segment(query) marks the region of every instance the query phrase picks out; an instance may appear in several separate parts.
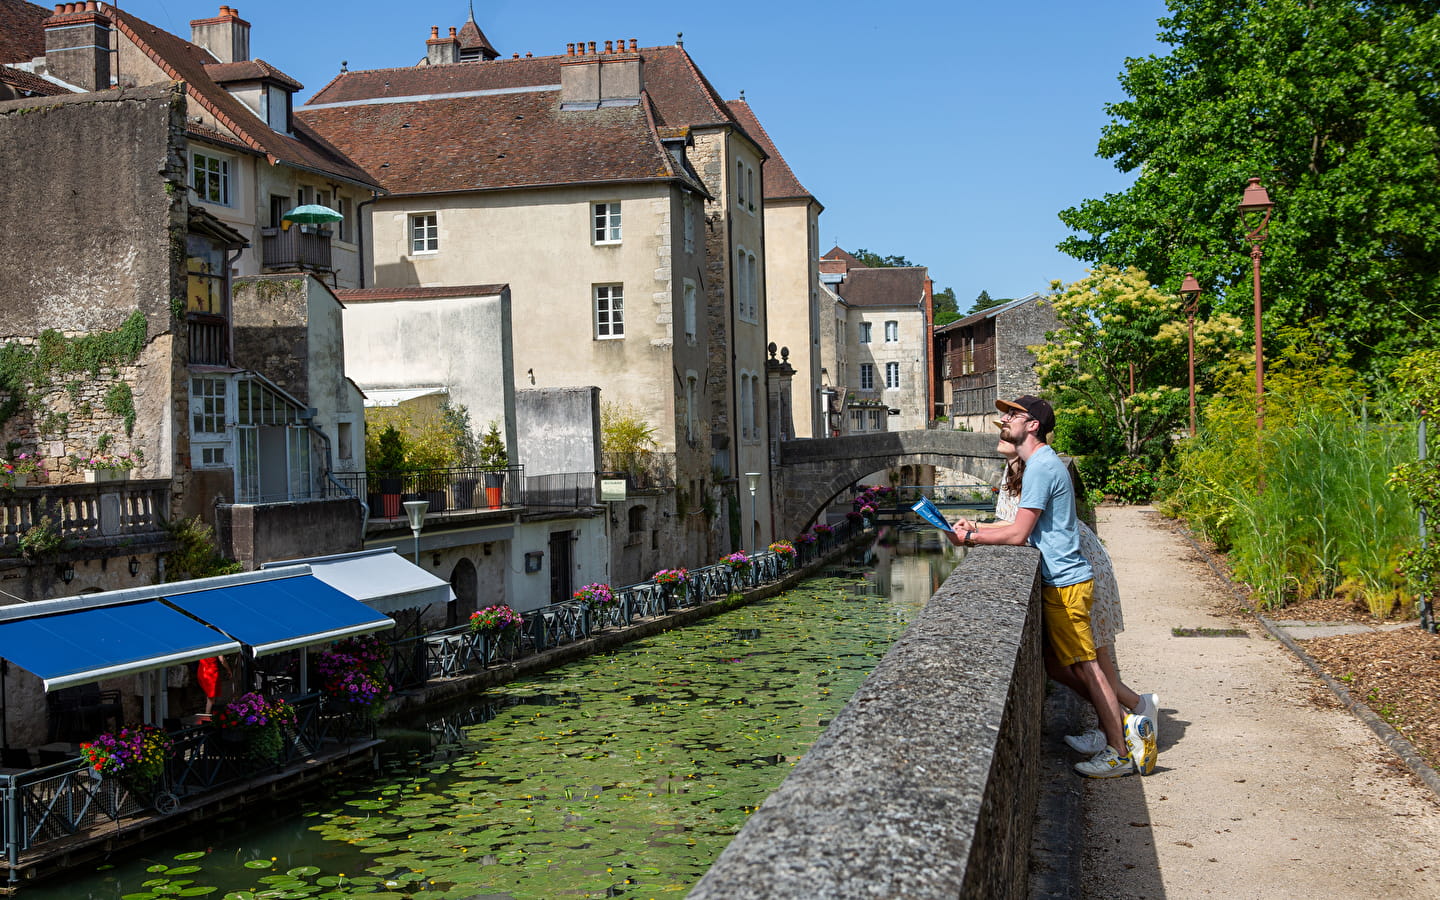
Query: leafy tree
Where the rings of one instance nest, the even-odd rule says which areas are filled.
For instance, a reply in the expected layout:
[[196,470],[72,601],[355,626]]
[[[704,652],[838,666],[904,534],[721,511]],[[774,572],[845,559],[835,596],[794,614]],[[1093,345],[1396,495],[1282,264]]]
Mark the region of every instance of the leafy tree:
[[509,464],[507,448],[497,420],[492,420],[480,442],[476,454],[477,464],[487,469],[495,470],[507,468]]
[[1319,319],[1354,351],[1356,364],[1377,376],[1393,365],[1386,357],[1436,343],[1440,336],[1440,210],[1440,117],[1435,60],[1440,57],[1440,18],[1430,0],[1169,0],[1171,15],[1160,20],[1160,40],[1174,48],[1166,55],[1129,59],[1119,81],[1128,98],[1105,107],[1112,120],[1104,129],[1097,152],[1125,172],[1139,172],[1131,188],[1062,211],[1060,219],[1078,233],[1059,244],[1060,250],[1089,262],[1144,269],[1157,282],[1174,290],[1187,270],[1195,272],[1215,308],[1251,318],[1251,260],[1236,206],[1248,177],[1260,177],[1275,204],[1261,272],[1267,329]]
[[933,293],[934,325],[938,327],[957,320],[962,317],[958,313],[956,300],[953,288],[948,287],[943,290]]
[[[1436,434],[1440,434],[1440,379],[1440,350],[1429,349],[1406,358],[1394,373],[1401,395],[1412,404],[1423,422]],[[1433,534],[1435,524],[1440,523],[1440,454],[1427,453],[1427,459],[1416,459],[1397,466],[1390,478],[1390,487],[1406,494]],[[1434,630],[1433,604],[1436,588],[1440,583],[1440,541],[1432,535],[1424,544],[1408,548],[1403,552],[1401,568],[1415,596],[1427,599],[1428,627]]]
[[644,417],[643,412],[633,405],[618,401],[602,401],[601,408],[602,451],[608,459],[607,465],[614,465],[622,469],[631,470],[643,463],[655,446],[654,434],[656,429]]
[[992,299],[987,290],[982,290],[975,300],[967,314],[970,315],[1011,302],[1012,298]]
[[[1064,287],[1057,281],[1047,302],[1052,305],[1059,325],[1035,351],[1041,385],[1054,395],[1057,418],[1056,447],[1070,453],[1157,459],[1167,452],[1169,439],[1188,415],[1187,328],[1178,298],[1151,285],[1142,271],[1100,266],[1087,277]],[[1224,313],[1196,322],[1197,374],[1206,375],[1213,363],[1224,360],[1243,337],[1240,320]]]
[[866,249],[860,249],[854,255],[864,266],[873,268],[888,267],[909,267],[917,265],[901,255],[892,255],[884,256]]

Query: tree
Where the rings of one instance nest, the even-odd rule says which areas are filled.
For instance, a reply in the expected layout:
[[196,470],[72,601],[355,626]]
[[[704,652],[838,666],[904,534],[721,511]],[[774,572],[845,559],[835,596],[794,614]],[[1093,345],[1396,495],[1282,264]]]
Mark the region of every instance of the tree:
[[1410,0],[1168,0],[1173,14],[1159,20],[1169,55],[1129,59],[1119,81],[1128,99],[1109,105],[1098,153],[1124,172],[1139,172],[1132,188],[1061,211],[1060,219],[1078,233],[1059,244],[1060,250],[1092,263],[1138,268],[1173,290],[1189,270],[1196,274],[1215,308],[1251,318],[1251,261],[1236,207],[1248,177],[1259,176],[1276,204],[1264,251],[1262,281],[1267,329],[1319,319],[1354,352],[1356,364],[1379,376],[1399,354],[1440,341],[1440,231],[1432,227],[1440,211],[1440,116],[1434,60],[1440,57],[1440,23],[1435,3]]
[[[1035,350],[1041,386],[1052,393],[1057,416],[1057,447],[1063,451],[1156,460],[1168,451],[1169,439],[1188,415],[1187,327],[1178,298],[1152,285],[1141,270],[1099,266],[1086,277],[1064,287],[1056,281],[1049,299],[1059,324]],[[1231,358],[1243,338],[1240,319],[1221,313],[1196,323],[1197,378],[1207,385],[1215,365]]]
[[967,315],[970,315],[1011,302],[1011,298],[1003,299],[992,299],[986,290],[982,290],[972,305]]
[[957,309],[957,304],[953,288],[948,287],[943,290],[933,293],[934,326],[939,327],[962,318]]
[[892,255],[884,256],[865,249],[860,249],[854,255],[864,266],[872,268],[891,267],[911,267],[917,265],[903,256]]

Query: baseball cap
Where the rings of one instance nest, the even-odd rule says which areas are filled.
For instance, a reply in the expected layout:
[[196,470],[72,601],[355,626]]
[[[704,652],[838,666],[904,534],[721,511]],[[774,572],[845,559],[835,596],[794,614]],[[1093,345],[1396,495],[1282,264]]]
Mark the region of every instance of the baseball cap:
[[1039,436],[1043,441],[1044,437],[1055,429],[1055,419],[1053,409],[1049,402],[1032,395],[1024,395],[1012,401],[1004,400],[997,400],[995,405],[997,409],[1003,412],[1015,411],[1027,414],[1039,423]]

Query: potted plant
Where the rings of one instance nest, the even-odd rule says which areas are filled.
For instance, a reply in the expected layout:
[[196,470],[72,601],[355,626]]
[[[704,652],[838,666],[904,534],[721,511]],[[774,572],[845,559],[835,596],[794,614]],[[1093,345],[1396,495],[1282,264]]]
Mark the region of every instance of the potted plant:
[[296,724],[295,710],[279,698],[269,699],[257,692],[249,692],[236,697],[216,714],[214,720],[218,727],[222,743],[236,746],[239,755],[257,762],[266,763],[277,762],[284,745],[282,726]]
[[378,438],[376,457],[373,464],[378,475],[378,486],[381,502],[380,516],[387,518],[395,518],[401,516],[401,495],[403,488],[403,479],[401,474],[405,458],[405,449],[403,437],[395,426],[387,425]]
[[383,645],[370,636],[342,641],[315,659],[315,671],[320,676],[325,697],[332,702],[361,708],[373,718],[378,718],[392,690],[385,673],[386,650]]
[[483,650],[483,656],[487,664],[497,651],[512,644],[518,637],[523,624],[523,617],[506,604],[498,604],[472,613],[468,622],[471,633],[478,636],[489,644]]
[[484,480],[487,506],[491,509],[498,509],[503,503],[504,478],[509,465],[508,452],[497,421],[492,420],[487,431],[481,440],[479,451],[480,466],[484,472]]
[[590,583],[574,592],[572,598],[583,603],[595,623],[595,627],[604,627],[606,612],[618,603],[618,599],[608,585],[601,583]]
[[667,603],[677,595],[684,596],[688,579],[688,571],[682,567],[674,569],[664,569],[656,572],[653,577],[653,581],[662,587]]
[[147,725],[124,727],[115,732],[105,732],[95,737],[93,741],[80,744],[81,754],[95,772],[120,778],[135,791],[144,791],[162,776],[173,746],[171,736],[162,729]]
[[797,554],[796,548],[790,541],[784,540],[777,540],[769,545],[768,549],[779,557],[786,565],[792,564]]
[[28,453],[22,452],[17,456],[0,464],[0,484],[6,487],[17,488],[26,486],[33,477],[38,481],[45,472],[43,462],[40,458]]
[[86,457],[76,455],[71,457],[71,461],[74,466],[84,471],[85,482],[92,483],[122,482],[128,480],[130,470],[136,467],[139,461],[138,454],[123,453],[117,454],[98,452],[96,454]]

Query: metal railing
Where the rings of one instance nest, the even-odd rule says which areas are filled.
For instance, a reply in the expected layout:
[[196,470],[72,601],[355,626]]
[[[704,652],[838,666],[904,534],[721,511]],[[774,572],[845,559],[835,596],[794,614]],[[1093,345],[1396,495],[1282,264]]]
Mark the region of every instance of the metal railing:
[[519,507],[526,484],[523,465],[496,470],[473,467],[456,467],[391,473],[363,472],[334,473],[333,481],[326,484],[326,495],[330,497],[347,497],[346,490],[368,503],[370,519],[405,519],[403,501],[415,499],[429,501],[428,516],[448,512]]
[[24,534],[47,518],[62,539],[75,541],[163,534],[169,501],[170,480],[146,480],[92,484],[71,484],[24,487],[0,492],[0,544],[15,545]]
[[289,229],[273,228],[261,228],[262,242],[262,265],[266,268],[291,269],[307,269],[321,271],[333,270],[331,250],[331,231],[327,229],[306,230],[302,227],[293,226]]
[[189,352],[188,363],[192,365],[227,365],[229,361],[228,321],[224,317],[192,314],[187,317],[188,342]]
[[296,713],[296,724],[282,726],[279,756],[269,759],[254,759],[243,742],[229,740],[231,733],[209,725],[196,726],[173,733],[174,749],[160,780],[141,789],[120,777],[97,772],[82,757],[0,777],[0,837],[13,872],[20,854],[45,843],[77,835],[103,824],[153,811],[163,814],[175,811],[180,801],[311,759],[325,748],[375,737],[374,723],[367,711],[351,705],[328,704],[320,694],[309,694],[287,701]]
[[658,451],[640,451],[630,453],[602,452],[602,478],[625,478],[628,490],[637,491],[669,489],[675,487],[676,457],[675,453]]

